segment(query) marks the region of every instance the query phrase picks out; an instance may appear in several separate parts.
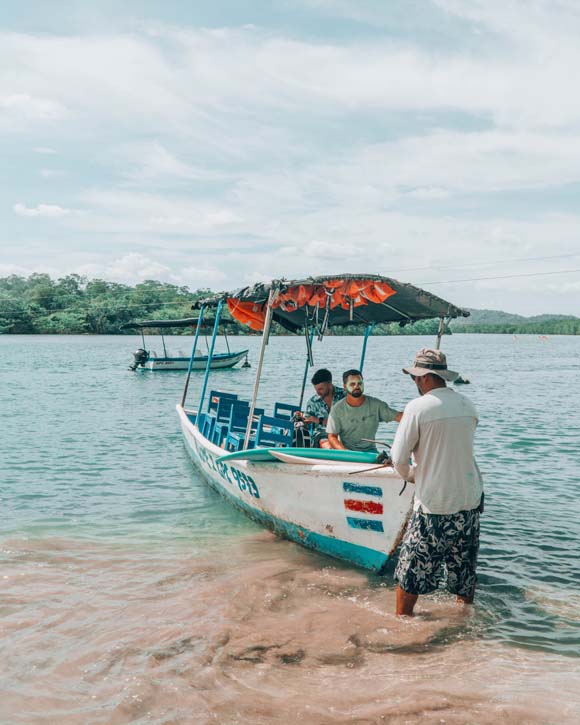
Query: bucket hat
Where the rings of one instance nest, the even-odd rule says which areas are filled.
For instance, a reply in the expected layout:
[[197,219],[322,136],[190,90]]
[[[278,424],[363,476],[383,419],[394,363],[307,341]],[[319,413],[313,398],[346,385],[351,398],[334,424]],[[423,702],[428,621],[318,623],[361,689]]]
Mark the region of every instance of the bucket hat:
[[416,355],[413,365],[407,368],[402,369],[404,373],[417,377],[426,375],[430,373],[438,376],[447,381],[453,382],[459,377],[459,373],[448,369],[445,355],[442,351],[429,348],[422,348]]

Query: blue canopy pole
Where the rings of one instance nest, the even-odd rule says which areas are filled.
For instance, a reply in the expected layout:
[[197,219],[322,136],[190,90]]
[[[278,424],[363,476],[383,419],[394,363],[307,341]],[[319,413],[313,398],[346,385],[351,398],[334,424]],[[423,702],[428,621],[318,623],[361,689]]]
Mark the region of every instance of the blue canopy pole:
[[220,300],[218,304],[211,343],[208,353],[208,357],[201,395],[198,408],[198,417],[202,410],[206,392],[211,365],[219,324],[223,304],[223,300]]
[[372,332],[376,323],[372,322],[367,325],[365,332],[360,362],[359,368],[361,372],[363,371],[366,349],[368,338]]
[[202,304],[200,308],[191,355],[185,384],[181,402],[181,406],[184,407],[191,375],[192,368],[197,346],[200,330],[202,325],[205,306]]
[[[302,409],[304,395],[307,378],[309,368],[311,364],[311,356],[307,350],[306,360],[301,392],[299,404],[299,408]],[[310,333],[310,351],[311,351],[314,335],[314,329],[312,329]]]

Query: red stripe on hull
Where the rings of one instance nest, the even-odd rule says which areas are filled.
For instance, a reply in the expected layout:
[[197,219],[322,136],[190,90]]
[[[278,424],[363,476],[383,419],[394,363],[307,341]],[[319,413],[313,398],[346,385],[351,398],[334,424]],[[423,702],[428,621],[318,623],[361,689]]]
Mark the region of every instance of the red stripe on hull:
[[370,501],[366,501],[347,499],[344,501],[346,509],[363,513],[374,514],[383,514],[383,504]]

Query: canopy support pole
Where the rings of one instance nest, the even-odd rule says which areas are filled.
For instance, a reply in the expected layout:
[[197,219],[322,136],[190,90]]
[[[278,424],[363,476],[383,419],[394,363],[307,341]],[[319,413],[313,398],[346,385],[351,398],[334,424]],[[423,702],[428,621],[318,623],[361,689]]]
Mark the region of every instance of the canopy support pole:
[[182,408],[185,407],[185,402],[187,394],[194,359],[200,331],[202,325],[205,306],[202,304],[200,308],[192,350],[185,384],[182,397],[181,404]]
[[146,350],[145,342],[144,331],[142,327],[141,329],[142,345],[142,349]]
[[311,352],[314,335],[314,329],[310,330],[309,344],[307,351],[307,353],[304,374],[302,384],[301,392],[300,396],[299,405],[300,411],[302,408],[308,372],[312,359]]
[[218,331],[222,307],[224,301],[220,299],[218,303],[211,342],[207,361],[202,390],[198,407],[198,418],[202,410],[206,392],[208,380],[209,378],[215,343]]
[[441,340],[444,330],[444,324],[445,320],[442,316],[440,319],[439,317],[439,324],[438,329],[435,349],[439,350],[441,345]]
[[249,412],[243,447],[243,451],[248,448],[254,412],[258,394],[262,367],[265,349],[269,341],[269,336],[272,319],[272,307],[274,300],[277,295],[277,289],[272,288],[269,293],[263,331],[262,340],[252,399]]
[[367,343],[368,339],[374,328],[375,324],[374,322],[368,324],[365,330],[365,334],[362,348],[359,369],[362,373],[364,365]]
[[226,329],[225,330],[225,326],[223,332],[228,353],[231,353],[229,342]]

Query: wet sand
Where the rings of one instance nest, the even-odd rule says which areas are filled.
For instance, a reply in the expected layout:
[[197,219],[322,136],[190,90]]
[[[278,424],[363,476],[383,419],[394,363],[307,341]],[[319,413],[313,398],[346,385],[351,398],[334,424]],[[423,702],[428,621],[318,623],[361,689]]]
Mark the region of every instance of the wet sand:
[[414,619],[394,617],[394,584],[330,562],[264,532],[243,537],[234,546],[193,557],[183,549],[145,554],[142,548],[60,539],[15,539],[3,542],[3,591],[0,618],[2,657],[0,716],[1,722],[118,723],[133,722],[260,723],[407,723],[411,722],[482,723],[571,723],[580,721],[579,681],[577,660],[502,644],[486,634],[491,615],[483,605],[464,609],[443,593],[420,600]]

